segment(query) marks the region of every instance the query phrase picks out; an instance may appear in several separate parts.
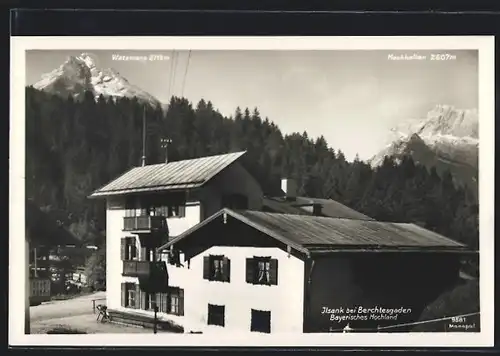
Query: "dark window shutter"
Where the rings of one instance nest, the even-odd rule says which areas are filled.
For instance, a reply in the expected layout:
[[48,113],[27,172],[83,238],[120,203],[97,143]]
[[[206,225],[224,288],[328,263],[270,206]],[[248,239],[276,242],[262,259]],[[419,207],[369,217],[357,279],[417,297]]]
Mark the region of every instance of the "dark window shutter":
[[126,307],[127,305],[127,297],[128,299],[127,292],[127,287],[126,283],[122,283],[121,286],[121,305],[122,307]]
[[178,311],[179,311],[178,315],[180,316],[184,316],[184,291],[183,289],[179,289],[178,299],[179,301]]
[[121,241],[121,260],[127,260],[127,254],[128,250],[127,245],[127,238],[122,238]]
[[230,282],[230,262],[229,258],[225,257],[223,259],[223,273],[224,279],[222,279],[226,282]]
[[277,285],[278,283],[278,260],[276,259],[271,259],[270,262],[270,284],[273,285]]
[[141,292],[139,284],[136,284],[136,289],[135,306],[133,306],[137,309],[140,309],[141,307]]
[[140,260],[143,261],[148,261],[149,259],[148,253],[146,252],[148,252],[146,247],[141,247],[141,253]]
[[210,257],[208,256],[204,256],[203,263],[203,278],[209,280],[210,278]]
[[180,205],[179,208],[178,213],[180,218],[181,217],[185,217],[186,215],[186,207],[184,205]]
[[249,283],[254,283],[254,278],[255,274],[254,269],[254,259],[252,258],[246,258],[246,282]]
[[171,291],[166,294],[166,307],[167,313],[171,313],[171,299],[172,291]]

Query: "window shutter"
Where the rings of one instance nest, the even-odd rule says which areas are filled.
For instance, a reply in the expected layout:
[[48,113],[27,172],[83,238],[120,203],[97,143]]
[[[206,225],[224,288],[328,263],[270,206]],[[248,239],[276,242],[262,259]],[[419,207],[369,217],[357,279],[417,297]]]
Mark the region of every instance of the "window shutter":
[[160,312],[162,311],[161,306],[162,302],[162,298],[163,294],[161,293],[156,293],[155,296],[155,305],[158,309],[159,313]]
[[140,309],[145,310],[147,310],[147,296],[145,292],[143,291],[139,292],[141,293],[140,301],[141,301],[140,305]]
[[178,299],[179,301],[178,311],[179,311],[178,315],[180,316],[184,316],[184,291],[183,289],[179,289]]
[[141,308],[141,292],[139,284],[136,284],[136,292],[135,303],[134,308],[139,309]]
[[171,313],[171,297],[172,293],[171,291],[167,293],[166,294],[166,309],[167,313]]
[[122,307],[126,307],[127,301],[127,292],[126,283],[121,283],[121,305]]
[[270,284],[273,285],[277,285],[278,283],[278,260],[276,259],[271,259],[270,262]]
[[186,215],[186,207],[184,205],[180,205],[179,207],[178,214],[179,212],[179,217],[185,217]]
[[252,258],[246,258],[246,282],[249,283],[254,283],[254,278],[255,274],[254,269],[254,259]]
[[209,280],[210,278],[210,257],[208,256],[204,256],[203,263],[203,279],[205,279]]
[[121,259],[122,261],[127,260],[127,254],[128,250],[127,245],[127,238],[121,238]]
[[161,303],[161,311],[165,313],[169,312],[168,311],[168,294],[166,293],[162,293]]
[[230,282],[230,262],[229,258],[225,257],[223,259],[223,273],[224,279],[222,279],[226,282]]
[[141,253],[140,260],[143,261],[148,261],[148,257],[147,248],[145,247],[141,247]]

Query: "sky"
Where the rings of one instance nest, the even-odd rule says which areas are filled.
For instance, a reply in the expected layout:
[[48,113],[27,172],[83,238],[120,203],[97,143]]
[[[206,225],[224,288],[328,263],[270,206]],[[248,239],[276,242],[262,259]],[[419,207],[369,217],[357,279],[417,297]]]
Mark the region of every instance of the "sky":
[[[148,92],[163,102],[167,102],[171,95],[184,96],[195,104],[201,99],[210,100],[223,115],[232,115],[237,107],[258,108],[261,114],[278,125],[284,134],[307,131],[309,137],[324,136],[331,148],[342,150],[349,161],[358,154],[361,159],[369,159],[387,144],[387,139],[391,128],[408,119],[423,119],[435,105],[451,105],[459,109],[472,109],[478,107],[478,62],[477,51],[387,51],[383,50],[357,51],[322,50],[309,51],[227,51],[108,51],[87,49],[79,51],[47,50],[28,51],[26,55],[26,72],[27,86],[36,83],[42,75],[58,67],[71,55],[78,55],[83,52],[92,53],[99,68],[114,68],[131,83]],[[399,54],[427,56],[425,60],[389,60],[389,54]],[[116,60],[113,55],[134,56],[155,56],[155,60]],[[448,53],[448,60],[430,60],[431,53]]]

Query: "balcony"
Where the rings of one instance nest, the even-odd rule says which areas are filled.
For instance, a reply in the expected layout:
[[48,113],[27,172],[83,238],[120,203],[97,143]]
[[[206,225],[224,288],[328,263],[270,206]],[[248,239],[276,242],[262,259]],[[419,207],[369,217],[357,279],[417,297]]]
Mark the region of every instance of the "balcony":
[[138,277],[141,290],[152,293],[164,292],[168,286],[168,274],[166,264],[165,262],[137,261],[123,261],[123,276]]
[[143,232],[147,233],[155,231],[167,231],[168,228],[165,216],[142,216],[124,217],[123,231],[134,232],[138,233]]

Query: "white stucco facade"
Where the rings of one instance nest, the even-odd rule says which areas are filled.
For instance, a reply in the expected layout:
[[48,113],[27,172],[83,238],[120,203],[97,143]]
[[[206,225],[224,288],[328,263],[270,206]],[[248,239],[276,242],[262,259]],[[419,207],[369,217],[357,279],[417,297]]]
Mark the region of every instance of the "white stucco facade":
[[[250,332],[251,309],[271,312],[271,333],[301,333],[303,322],[303,292],[304,270],[303,261],[277,248],[239,247],[215,246],[190,259],[190,268],[169,268],[170,285],[178,285],[185,290],[184,295],[185,314],[183,324],[187,331],[217,332],[223,329],[238,332]],[[246,259],[254,256],[269,256],[278,260],[278,285],[255,285],[246,282]],[[225,256],[231,260],[230,282],[210,281],[203,279],[203,257],[212,254]],[[208,304],[223,305],[225,309],[225,327],[207,325]]]
[[[304,266],[303,261],[278,248],[215,246],[192,257],[188,264],[181,252],[181,268],[167,263],[169,286],[181,288],[184,292],[184,315],[180,316],[158,312],[159,319],[166,319],[184,327],[185,332],[250,331],[251,309],[271,312],[271,333],[281,332],[292,333],[302,332],[304,298],[303,294]],[[220,210],[223,206],[224,197],[236,194],[245,197],[248,209],[259,210],[262,206],[262,188],[240,163],[236,162],[211,179],[203,188],[188,192],[184,216],[168,218],[167,221],[170,238],[178,236]],[[142,260],[139,237],[131,232],[123,231],[123,219],[126,215],[124,195],[107,199],[107,252],[107,304],[109,309],[153,315],[152,311],[123,308],[121,283],[138,283],[138,278],[122,276],[123,264],[121,257],[121,238],[134,237],[139,254],[138,259]],[[278,285],[256,285],[245,282],[246,257],[265,256],[278,260]],[[224,255],[231,260],[230,282],[210,281],[203,279],[203,257],[210,254]],[[225,327],[207,325],[208,304],[225,305]]]
[[[107,239],[106,242],[106,262],[107,266],[106,277],[107,291],[106,295],[108,307],[112,309],[121,309],[121,283],[137,283],[138,279],[135,277],[122,276],[123,268],[123,262],[121,259],[121,239],[125,237],[134,237],[139,254],[138,259],[141,259],[140,240],[135,234],[127,231],[123,231],[123,218],[126,216],[124,199],[116,198],[107,200],[107,210],[106,217],[107,221],[106,232]],[[187,204],[184,217],[177,217],[167,219],[170,235],[175,236],[185,231],[200,222],[200,202],[191,202]]]

